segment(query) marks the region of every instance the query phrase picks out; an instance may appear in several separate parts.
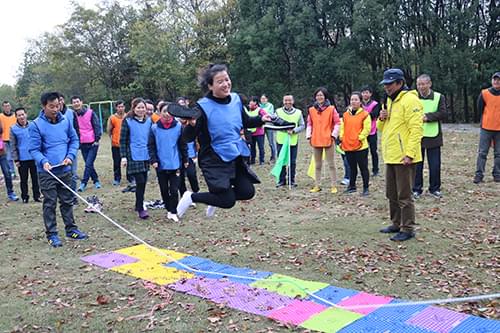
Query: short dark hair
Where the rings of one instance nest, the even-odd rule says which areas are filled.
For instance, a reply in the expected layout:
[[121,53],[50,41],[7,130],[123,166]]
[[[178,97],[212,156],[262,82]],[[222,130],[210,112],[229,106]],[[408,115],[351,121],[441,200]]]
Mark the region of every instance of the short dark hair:
[[325,97],[325,99],[329,99],[329,93],[326,87],[320,87],[316,89],[313,94],[313,98],[315,99],[317,94],[320,92],[322,92]]
[[182,96],[181,96],[177,98],[176,101],[177,105],[180,101],[184,101],[185,102],[186,101],[186,97]]
[[[169,105],[173,103],[172,102],[164,101],[165,102],[161,102],[158,107],[158,111],[161,112],[163,108],[167,107],[167,109]],[[168,112],[168,109],[167,110]]]
[[46,106],[50,101],[59,100],[59,98],[60,94],[57,92],[46,92],[41,95],[41,99],[40,99],[42,106]]
[[9,104],[11,103],[7,100],[4,100],[2,103],[2,105]]
[[115,101],[114,105],[116,106],[114,107],[121,105],[125,105],[125,102],[122,100],[117,100],[118,101]]
[[60,99],[61,97],[64,98],[65,98],[64,94],[60,93],[59,94]]
[[78,99],[82,101],[82,100],[81,96],[77,95],[73,95],[72,97],[71,95],[70,101],[71,99],[71,103],[74,99]]
[[373,94],[373,89],[368,85],[363,86],[359,91],[361,92],[366,91],[368,91]]
[[149,104],[154,105],[153,101],[150,99],[146,99],[144,100],[145,104]]
[[221,72],[226,71],[229,75],[229,72],[227,66],[223,64],[209,64],[209,65],[202,69],[199,74],[198,77],[198,83],[202,90],[205,94],[209,92],[209,88],[208,87],[209,85],[213,85],[213,80],[214,76]]
[[354,95],[359,96],[357,97],[361,100],[360,101],[364,100],[362,98],[362,96],[360,91],[353,91],[350,96],[352,97]]
[[23,110],[22,111],[26,112],[25,108],[23,107],[19,107],[15,109],[14,114],[17,115],[17,111]]
[[257,103],[258,106],[260,102],[260,100],[258,96],[252,96],[248,99],[248,103],[252,102],[252,101]]

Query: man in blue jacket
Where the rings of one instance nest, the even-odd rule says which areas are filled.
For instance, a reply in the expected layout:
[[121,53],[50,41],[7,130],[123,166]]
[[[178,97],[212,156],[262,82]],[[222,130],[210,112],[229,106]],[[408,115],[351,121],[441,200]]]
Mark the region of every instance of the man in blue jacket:
[[67,185],[71,185],[71,164],[76,157],[79,141],[73,126],[60,112],[59,93],[55,92],[48,92],[41,95],[41,103],[43,108],[39,115],[29,126],[30,143],[29,150],[36,164],[39,177],[40,188],[43,195],[43,216],[48,241],[51,246],[58,247],[62,246],[62,242],[58,236],[56,220],[56,205],[59,198],[60,210],[65,226],[66,236],[76,240],[87,239],[87,235],[79,230],[75,223],[73,213],[73,194],[55,178],[51,175],[49,171]]

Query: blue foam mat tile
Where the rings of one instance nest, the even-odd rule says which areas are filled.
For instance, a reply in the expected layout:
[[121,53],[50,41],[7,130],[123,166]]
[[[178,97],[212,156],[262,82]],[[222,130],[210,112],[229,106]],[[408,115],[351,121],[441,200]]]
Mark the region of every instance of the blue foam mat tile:
[[[242,268],[230,266],[220,271],[220,273],[224,273],[226,274],[244,276],[241,278],[227,276],[229,277],[226,278],[233,282],[237,283],[246,284],[248,285],[258,280],[264,279],[273,274],[270,272],[258,271],[252,270],[248,268]],[[249,278],[242,278],[247,276]]]
[[[422,305],[413,305],[394,307],[383,307],[379,308],[368,315],[368,316],[380,319],[391,322],[405,322],[416,314],[420,312],[425,309],[429,305],[420,304]],[[387,304],[397,303],[410,302],[398,299],[394,300]]]
[[436,333],[431,331],[427,330],[414,326],[399,322],[389,322],[381,320],[376,319],[368,315],[361,318],[352,323],[338,331],[338,333],[404,333]]
[[[193,256],[187,256],[177,261],[187,266],[192,268],[197,269],[197,266],[205,262],[210,261],[210,260],[204,258]],[[192,272],[194,271],[192,271],[183,266],[176,262],[171,262],[166,264],[167,267],[170,267],[185,271]]]
[[466,319],[450,331],[450,333],[496,333],[500,332],[500,320],[487,319],[479,317],[475,317],[471,316]]
[[[359,293],[359,291],[332,286],[328,286],[315,292],[313,295],[320,297],[331,303],[336,304],[343,300],[347,298],[355,295]],[[333,306],[328,303],[316,298],[309,295],[306,299],[315,303],[327,306]]]

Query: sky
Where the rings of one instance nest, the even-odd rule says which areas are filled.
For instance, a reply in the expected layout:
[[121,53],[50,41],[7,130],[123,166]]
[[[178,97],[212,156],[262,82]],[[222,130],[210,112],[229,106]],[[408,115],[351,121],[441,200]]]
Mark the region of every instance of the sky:
[[[23,55],[30,39],[34,39],[46,32],[54,32],[57,26],[67,21],[72,11],[71,0],[52,0],[48,1],[38,0],[0,0],[0,12],[2,15],[0,19],[0,40],[2,46],[0,52],[0,85],[5,84],[14,85],[16,81],[16,76],[23,59]],[[76,0],[76,2],[86,8],[95,8],[96,4],[102,2],[99,0]]]

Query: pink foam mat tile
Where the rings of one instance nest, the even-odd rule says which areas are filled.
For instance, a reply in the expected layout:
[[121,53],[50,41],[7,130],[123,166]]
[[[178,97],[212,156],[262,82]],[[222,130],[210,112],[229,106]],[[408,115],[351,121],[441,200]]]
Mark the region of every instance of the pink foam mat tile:
[[327,307],[317,303],[309,301],[299,300],[294,300],[293,302],[286,306],[270,313],[269,316],[271,318],[278,321],[295,325],[299,325],[313,316],[324,311]]
[[[392,301],[394,299],[391,297],[383,296],[379,296],[363,292],[362,292],[343,300],[336,305],[342,307],[346,307],[343,309],[350,311],[362,314],[368,314],[374,311],[380,307],[380,305],[386,304]],[[348,308],[351,306],[357,306],[370,305],[373,304],[376,306],[364,308]]]
[[127,255],[114,252],[107,252],[105,253],[101,253],[93,255],[82,257],[81,260],[94,265],[107,269],[126,264],[136,263],[138,259]]
[[433,306],[429,306],[422,311],[417,314],[406,321],[407,324],[416,326],[436,332],[441,333],[447,333],[456,327],[462,322],[469,317],[469,315],[457,312],[443,308]]

